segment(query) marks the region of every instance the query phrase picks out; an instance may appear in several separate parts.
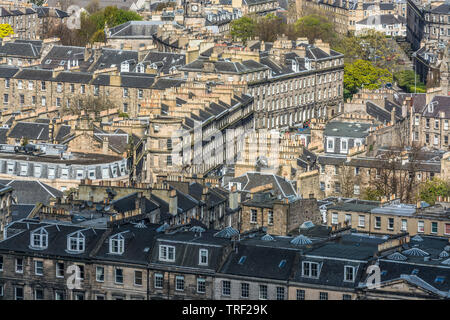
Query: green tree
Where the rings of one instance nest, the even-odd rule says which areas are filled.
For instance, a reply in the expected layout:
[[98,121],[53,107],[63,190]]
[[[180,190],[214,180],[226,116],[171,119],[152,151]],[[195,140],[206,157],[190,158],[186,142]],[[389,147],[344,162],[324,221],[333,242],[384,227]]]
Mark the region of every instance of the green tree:
[[42,6],[45,2],[45,0],[29,0],[29,3],[35,4],[37,6]]
[[368,187],[364,190],[364,191],[362,195],[362,199],[367,200],[375,201],[379,201],[383,195],[384,195],[382,191],[376,188]]
[[325,17],[317,14],[313,14],[302,17],[295,22],[295,27],[298,37],[307,37],[309,42],[313,44],[316,39],[320,39],[326,42],[331,43],[336,38],[336,34],[334,30],[333,24]]
[[[426,88],[424,83],[423,83],[419,80],[419,76],[412,70],[404,70],[394,74],[394,80],[397,82],[398,86],[404,90],[409,93],[426,93]],[[416,89],[415,87],[416,84]]]
[[255,36],[256,26],[256,22],[252,19],[249,17],[244,16],[231,22],[231,29],[230,33],[234,40],[239,39],[245,44],[247,40],[251,39]]
[[425,182],[420,186],[419,192],[419,196],[421,200],[426,202],[430,204],[430,205],[434,205],[436,201],[438,196],[446,197],[450,197],[450,183],[446,181],[436,178],[434,178]]
[[395,48],[395,44],[382,33],[372,30],[368,30],[364,35],[356,36],[352,34],[338,38],[333,44],[332,48],[337,51],[344,54],[345,63],[352,63],[359,59],[370,61],[377,67],[391,69],[396,67],[396,59],[399,54]]
[[344,70],[344,87],[346,90],[347,95],[346,99],[351,97],[354,94],[360,89],[364,87],[373,90],[381,87],[382,85],[392,81],[392,74],[386,69],[378,68],[373,66],[371,62],[358,59],[354,63],[345,65]]
[[4,38],[10,35],[14,34],[14,31],[10,24],[0,24],[0,38]]

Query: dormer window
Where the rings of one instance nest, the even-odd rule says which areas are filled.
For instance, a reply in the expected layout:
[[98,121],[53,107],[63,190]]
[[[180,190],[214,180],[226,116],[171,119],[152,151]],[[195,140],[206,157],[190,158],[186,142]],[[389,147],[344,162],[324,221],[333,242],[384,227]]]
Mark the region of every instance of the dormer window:
[[303,277],[314,278],[319,278],[320,267],[319,263],[305,261],[305,262],[302,263],[302,275]]
[[126,62],[122,62],[121,65],[121,72],[129,72],[129,63],[125,61]]
[[294,72],[298,72],[298,65],[296,61],[294,60],[292,60],[292,69]]
[[112,254],[123,254],[124,250],[124,238],[122,234],[117,234],[111,237],[110,236],[109,245],[109,253]]
[[159,260],[161,261],[174,262],[175,260],[175,247],[166,245],[160,245],[159,248]]
[[355,280],[355,267],[351,266],[345,266],[344,269],[344,281],[350,282],[354,282]]
[[30,247],[34,249],[44,249],[48,247],[48,233],[45,229],[44,227],[43,227],[36,230],[31,233],[30,242]]
[[208,250],[206,249],[200,249],[199,252],[199,265],[208,265]]
[[78,231],[69,235],[67,239],[67,250],[71,252],[78,252],[76,253],[84,252],[85,248],[85,237],[82,232]]
[[139,73],[143,73],[145,72],[145,68],[143,64],[141,63],[140,62],[137,66],[136,71]]

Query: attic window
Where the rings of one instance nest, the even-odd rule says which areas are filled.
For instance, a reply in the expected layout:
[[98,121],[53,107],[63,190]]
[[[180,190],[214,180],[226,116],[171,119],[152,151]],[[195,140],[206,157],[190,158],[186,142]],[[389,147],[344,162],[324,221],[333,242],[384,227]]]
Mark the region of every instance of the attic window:
[[117,234],[109,238],[109,253],[114,254],[123,254],[124,250],[124,239],[123,235],[119,234]]
[[45,230],[46,229],[42,227],[38,229],[31,233],[30,242],[30,247],[34,249],[44,249],[48,247],[48,232]]
[[45,62],[45,64],[50,64],[52,60],[51,59],[47,59]]
[[71,234],[70,234],[67,239],[67,250],[71,252],[74,252],[79,253],[84,252],[85,246],[85,236],[79,231],[76,232]]
[[60,61],[59,65],[63,66],[64,64],[65,66],[65,60],[61,60],[63,61]]

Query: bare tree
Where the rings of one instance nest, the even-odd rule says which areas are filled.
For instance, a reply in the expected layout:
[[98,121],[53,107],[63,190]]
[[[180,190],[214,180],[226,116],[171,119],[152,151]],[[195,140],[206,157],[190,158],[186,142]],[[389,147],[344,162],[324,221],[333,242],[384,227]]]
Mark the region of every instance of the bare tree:
[[355,178],[354,169],[354,168],[348,165],[345,164],[340,167],[340,176],[341,192],[342,196],[347,197],[352,197],[354,193]]
[[376,169],[377,171],[376,175],[371,177],[370,185],[377,190],[379,194],[389,198],[393,195],[397,198],[406,203],[414,203],[417,197],[417,192],[420,182],[417,178],[417,174],[420,170],[420,163],[419,158],[421,151],[421,149],[415,146],[410,148],[402,147],[404,148],[392,149],[383,153],[380,158],[380,167]]
[[97,117],[101,111],[113,109],[117,109],[117,105],[112,102],[108,97],[102,95],[96,96],[89,95],[85,96],[78,95],[74,97],[69,105],[65,107],[65,112],[74,115],[89,114],[93,114]]

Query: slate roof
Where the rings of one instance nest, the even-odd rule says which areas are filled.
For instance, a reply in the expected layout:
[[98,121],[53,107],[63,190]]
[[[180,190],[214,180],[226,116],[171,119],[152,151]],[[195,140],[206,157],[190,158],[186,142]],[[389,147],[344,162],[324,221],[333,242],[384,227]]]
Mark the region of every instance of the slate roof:
[[273,190],[276,195],[281,195],[284,197],[293,196],[297,195],[295,190],[292,184],[288,181],[281,177],[274,174],[261,173],[257,172],[248,172],[242,176],[236,177],[231,179],[229,185],[234,182],[238,182],[241,183],[241,191],[249,192],[253,188],[271,183],[274,189]]
[[25,204],[34,205],[39,202],[45,204],[49,203],[50,198],[62,197],[64,193],[46,184],[39,181],[27,180],[0,180],[0,183],[13,187],[13,197],[17,199],[17,204]]
[[119,67],[120,71],[120,66],[122,62],[127,61],[135,61],[130,65],[130,70],[132,69],[138,60],[138,52],[136,51],[105,48],[101,48],[101,53],[97,61],[89,67],[89,71],[93,71],[101,69],[109,68],[114,67]]
[[8,135],[9,138],[13,138],[20,139],[25,137],[31,140],[41,140],[45,141],[49,139],[49,125],[45,123],[27,122],[17,122],[15,126],[11,130]]
[[3,78],[12,78],[20,69],[16,67],[12,66],[8,66],[4,65],[5,66],[0,66],[0,77]]
[[[147,265],[150,260],[150,258],[155,241],[155,237],[157,233],[156,229],[160,225],[150,224],[146,224],[146,228],[140,228],[133,224],[125,224],[114,228],[102,244],[96,253],[93,255],[94,259],[108,260],[111,261],[126,262],[134,264],[138,264]],[[124,238],[124,250],[123,254],[113,254],[109,253],[109,239],[113,236],[120,233]]]
[[[8,226],[7,239],[0,241],[0,251],[6,251],[13,250],[17,253],[38,254],[42,256],[76,257],[80,259],[87,259],[90,253],[97,243],[99,235],[100,235],[105,231],[100,229],[84,229],[81,227],[61,223],[55,224],[56,223],[36,222],[32,222],[32,220],[14,222]],[[76,231],[81,231],[85,237],[85,252],[73,254],[66,251],[67,247],[67,236]],[[48,234],[48,247],[45,249],[36,250],[29,247],[31,232],[42,227],[44,227]],[[10,233],[18,232],[13,235],[9,234],[9,229],[17,229]]]
[[160,52],[150,51],[145,57],[142,62],[148,65],[147,68],[151,64],[158,64],[158,70],[164,74],[168,74],[170,69],[173,67],[178,67],[186,65],[186,58],[185,54],[181,54],[166,52]]
[[[291,274],[297,252],[293,250],[281,248],[277,248],[258,246],[251,246],[243,244],[238,244],[237,250],[232,252],[219,272],[231,275],[253,277],[259,277],[267,279],[287,281]],[[284,260],[287,262],[280,268],[280,264]],[[245,257],[245,260],[240,258]]]
[[379,202],[371,201],[358,200],[354,200],[350,202],[343,202],[327,207],[327,210],[348,211],[359,212],[363,212],[370,213],[372,209],[379,207]]
[[9,56],[13,56],[29,58],[39,58],[40,56],[40,47],[37,47],[31,43],[9,42],[5,43],[0,46],[0,55]]
[[257,62],[253,60],[248,60],[240,62],[234,62],[222,60],[216,61],[209,61],[203,58],[198,58],[198,59],[180,68],[180,70],[185,71],[204,71],[205,63],[209,63],[213,64],[214,68],[213,72],[217,72],[233,74],[243,74],[252,72],[259,71],[267,70],[269,68],[265,65]]
[[404,17],[400,16],[396,17],[395,15],[391,14],[383,14],[381,15],[377,15],[366,18],[355,23],[357,24],[370,25],[389,25],[400,24],[404,24],[406,23],[406,19]]
[[31,80],[51,81],[53,76],[53,74],[51,70],[38,69],[34,69],[26,68],[28,69],[23,69],[15,74],[14,78],[20,79]]
[[168,88],[176,87],[180,87],[182,84],[186,82],[187,81],[183,79],[165,78],[159,78],[153,83],[152,88],[158,90],[164,90]]
[[61,125],[55,137],[55,140],[59,143],[63,142],[70,134],[71,132],[71,127],[68,125]]
[[324,136],[342,137],[357,138],[362,138],[366,137],[369,133],[369,128],[376,127],[372,124],[364,123],[339,122],[338,122],[329,122],[326,126],[324,132]]
[[87,84],[92,80],[93,76],[92,74],[83,72],[61,72],[57,74],[57,76],[53,79],[58,82],[79,83]]
[[[201,234],[191,231],[180,231],[172,233],[172,232],[157,235],[156,244],[151,257],[150,264],[164,265],[167,267],[174,266],[172,267],[203,270],[203,272],[211,272],[218,269],[223,253],[223,247],[231,242],[227,239],[213,237],[216,230],[207,230]],[[173,262],[159,261],[159,245],[165,245],[163,244],[175,246],[175,261]],[[208,265],[199,265],[199,249],[208,249]]]
[[85,47],[71,46],[54,45],[50,50],[44,58],[43,56],[42,62],[40,66],[43,69],[52,69],[63,66],[64,68],[67,67],[68,62],[73,60],[78,61],[84,61],[84,57]]
[[434,96],[430,104],[434,105],[431,112],[430,109],[424,102],[419,112],[425,117],[436,118],[442,118],[441,113],[444,115],[443,118],[448,119],[450,119],[450,96]]
[[18,221],[18,220],[27,218],[32,211],[35,207],[35,205],[31,204],[14,204],[12,205],[11,206],[11,213],[12,221]]
[[36,12],[38,13],[38,17],[40,18],[49,17],[61,18],[62,19],[70,16],[69,15],[67,12],[66,12],[56,8],[55,7],[53,12],[52,12],[49,7],[35,7]]
[[[136,201],[138,194],[136,192],[115,200],[111,202],[111,204],[115,210],[122,213],[134,210],[136,209]],[[159,208],[158,204],[150,200],[145,197],[141,198],[141,208],[143,209],[143,213],[149,213]]]
[[7,133],[9,130],[9,128],[0,128],[0,144],[7,144]]
[[436,7],[431,10],[432,13],[446,14],[450,14],[450,5],[449,3],[445,3],[438,6]]
[[156,34],[159,26],[168,23],[163,21],[129,21],[122,24],[109,29],[110,34],[107,38],[124,38],[122,37],[131,38],[151,38],[155,34]]

